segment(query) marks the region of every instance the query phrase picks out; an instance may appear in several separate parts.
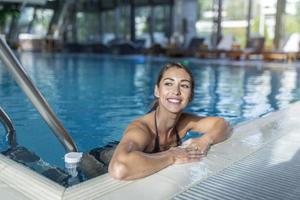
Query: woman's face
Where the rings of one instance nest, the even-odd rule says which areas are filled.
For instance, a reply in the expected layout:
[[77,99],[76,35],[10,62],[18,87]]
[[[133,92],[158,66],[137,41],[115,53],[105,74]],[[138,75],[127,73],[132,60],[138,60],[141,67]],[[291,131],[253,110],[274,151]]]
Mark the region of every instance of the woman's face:
[[159,105],[162,106],[168,110],[173,113],[177,113],[182,111],[188,104],[191,98],[192,91],[191,90],[191,85],[192,83],[190,75],[183,69],[175,67],[171,67],[173,68],[168,69],[163,75],[161,80],[158,86],[156,84],[155,89],[155,95],[159,100]]

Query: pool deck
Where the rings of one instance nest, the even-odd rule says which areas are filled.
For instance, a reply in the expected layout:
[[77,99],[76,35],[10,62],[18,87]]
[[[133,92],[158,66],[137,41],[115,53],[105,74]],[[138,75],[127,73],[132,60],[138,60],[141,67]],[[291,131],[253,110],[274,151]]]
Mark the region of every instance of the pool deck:
[[[279,111],[271,113],[265,116],[251,121],[245,122],[234,127],[233,134],[229,139],[222,143],[212,146],[206,158],[199,162],[194,163],[171,166],[155,174],[145,178],[133,181],[120,181],[114,180],[106,174],[71,187],[66,188],[9,159],[0,154],[0,186],[1,200],[39,199],[64,200],[70,199],[74,200],[79,199],[155,199],[159,200],[172,199],[177,195],[191,187],[204,181],[210,177],[214,177],[231,166],[255,153],[259,154],[261,149],[268,149],[270,159],[265,162],[272,166],[282,162],[290,161],[299,150],[300,144],[300,102],[297,102]],[[280,159],[275,159],[276,163],[272,162],[272,158],[276,158],[281,152]],[[299,191],[300,180],[297,182]],[[296,163],[299,167],[300,163]]]

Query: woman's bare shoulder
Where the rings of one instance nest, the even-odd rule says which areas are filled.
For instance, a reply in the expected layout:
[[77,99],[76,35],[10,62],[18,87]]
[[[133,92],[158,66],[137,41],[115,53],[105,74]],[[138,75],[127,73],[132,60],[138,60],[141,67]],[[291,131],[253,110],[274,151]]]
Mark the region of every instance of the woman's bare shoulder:
[[196,115],[191,113],[182,113],[179,120],[179,123],[183,125],[184,126],[185,126],[191,123],[196,122],[206,117]]
[[144,119],[144,117],[141,117],[131,122],[128,126],[123,135],[123,137],[120,142],[121,145],[130,146],[134,145],[136,149],[142,150],[146,149],[153,139],[153,135],[151,131],[150,125],[149,125],[147,120]]
[[128,126],[125,132],[125,134],[133,134],[131,133],[138,134],[143,134],[143,136],[148,137],[152,136],[151,125],[150,116],[147,114],[131,122]]
[[191,113],[185,112],[183,113],[182,114],[180,118],[183,119],[187,120],[198,119],[198,120],[206,117],[202,116],[201,116]]
[[194,114],[188,113],[182,113],[179,119],[178,123],[178,127],[177,127],[179,132],[181,132],[185,133],[191,130],[193,127],[195,123],[200,123],[198,122],[202,120],[200,119],[206,118],[202,116],[198,116]]
[[206,133],[205,132],[216,123],[220,121],[224,121],[224,119],[220,117],[204,116],[198,116],[194,114],[189,113],[185,113],[181,115],[180,120],[180,126],[183,127],[189,131],[191,130],[194,131]]

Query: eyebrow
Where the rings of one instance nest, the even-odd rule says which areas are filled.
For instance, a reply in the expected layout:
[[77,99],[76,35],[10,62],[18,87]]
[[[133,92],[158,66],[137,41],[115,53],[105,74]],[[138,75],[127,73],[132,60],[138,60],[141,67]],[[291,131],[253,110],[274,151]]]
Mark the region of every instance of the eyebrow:
[[[163,81],[167,80],[174,81],[176,81],[172,78],[167,77],[163,79]],[[191,81],[186,79],[184,79],[179,82],[187,82],[191,83]]]

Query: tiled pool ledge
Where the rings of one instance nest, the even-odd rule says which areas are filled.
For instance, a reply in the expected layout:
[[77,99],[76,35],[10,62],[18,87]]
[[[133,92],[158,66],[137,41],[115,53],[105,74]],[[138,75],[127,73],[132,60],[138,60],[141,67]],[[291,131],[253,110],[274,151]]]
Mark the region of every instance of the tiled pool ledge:
[[207,157],[199,162],[195,163],[171,166],[151,176],[135,181],[118,181],[114,180],[107,175],[101,176],[68,188],[65,188],[27,168],[1,155],[0,156],[0,187],[1,199],[47,199],[51,200],[60,199],[86,199],[171,199],[175,195],[217,173],[230,166],[234,163],[248,156],[262,148],[267,148],[269,143],[280,142],[281,148],[289,144],[286,140],[299,139],[300,137],[294,137],[300,129],[300,102],[291,105],[287,108],[270,114],[264,117],[243,123],[235,127],[232,137],[226,141],[212,147]]

